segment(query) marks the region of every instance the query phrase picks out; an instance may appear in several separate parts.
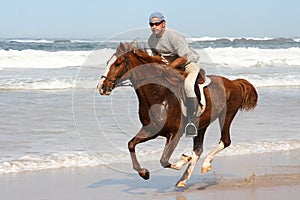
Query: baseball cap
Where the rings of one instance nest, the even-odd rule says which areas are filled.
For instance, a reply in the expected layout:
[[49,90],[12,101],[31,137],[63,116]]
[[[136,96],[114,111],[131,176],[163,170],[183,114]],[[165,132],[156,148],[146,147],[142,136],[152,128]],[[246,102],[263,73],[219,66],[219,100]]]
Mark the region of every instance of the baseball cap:
[[[164,20],[165,20],[165,18],[161,12],[154,12],[150,15],[149,20],[150,23],[160,22]],[[157,18],[160,20],[152,20],[152,18]]]

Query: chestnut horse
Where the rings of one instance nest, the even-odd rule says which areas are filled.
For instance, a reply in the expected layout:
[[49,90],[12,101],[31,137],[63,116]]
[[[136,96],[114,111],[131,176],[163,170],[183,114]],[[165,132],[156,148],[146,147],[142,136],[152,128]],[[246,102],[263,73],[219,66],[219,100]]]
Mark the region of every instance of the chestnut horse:
[[124,81],[129,79],[136,92],[139,102],[139,116],[142,126],[138,133],[128,142],[128,146],[132,161],[133,167],[139,174],[143,178],[147,180],[150,176],[150,172],[145,168],[141,167],[136,157],[135,148],[137,144],[162,136],[166,138],[166,142],[160,162],[164,168],[181,169],[185,164],[189,163],[187,168],[182,177],[175,186],[180,187],[185,187],[187,181],[190,177],[196,162],[198,161],[203,150],[203,141],[206,129],[214,120],[218,119],[221,131],[221,136],[219,144],[211,150],[205,159],[202,166],[202,173],[205,173],[211,169],[211,162],[217,153],[229,146],[231,142],[230,135],[230,125],[238,110],[250,110],[256,107],[258,96],[255,87],[244,79],[238,79],[233,81],[221,76],[207,76],[211,79],[211,83],[204,89],[206,104],[205,110],[201,115],[197,117],[198,131],[198,135],[193,138],[193,152],[191,156],[183,155],[177,163],[171,164],[169,160],[180,139],[183,134],[185,125],[187,120],[182,111],[181,104],[181,98],[184,102],[185,97],[183,89],[184,76],[175,69],[168,67],[160,56],[150,56],[146,51],[133,46],[132,43],[120,43],[115,53],[107,63],[107,67],[101,78],[97,87],[101,95],[109,95],[114,88],[122,85]]

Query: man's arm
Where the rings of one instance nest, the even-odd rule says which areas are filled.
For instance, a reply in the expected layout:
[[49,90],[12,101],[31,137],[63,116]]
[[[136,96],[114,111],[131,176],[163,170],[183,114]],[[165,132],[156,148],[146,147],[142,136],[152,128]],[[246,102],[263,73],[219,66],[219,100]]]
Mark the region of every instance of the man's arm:
[[169,66],[176,69],[178,67],[187,63],[187,56],[185,55],[186,56],[176,58],[174,61],[169,64]]

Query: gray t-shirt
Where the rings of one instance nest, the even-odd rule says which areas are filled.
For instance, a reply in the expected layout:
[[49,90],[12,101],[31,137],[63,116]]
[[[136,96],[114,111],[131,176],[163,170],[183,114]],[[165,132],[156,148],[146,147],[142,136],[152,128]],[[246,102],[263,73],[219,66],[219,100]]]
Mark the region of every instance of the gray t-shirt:
[[197,62],[199,60],[199,56],[195,51],[187,42],[183,35],[171,29],[167,28],[166,28],[164,33],[162,37],[158,38],[152,33],[148,40],[148,44],[151,49],[155,49],[158,53],[166,54],[177,55],[180,57],[187,55],[187,63],[193,62]]

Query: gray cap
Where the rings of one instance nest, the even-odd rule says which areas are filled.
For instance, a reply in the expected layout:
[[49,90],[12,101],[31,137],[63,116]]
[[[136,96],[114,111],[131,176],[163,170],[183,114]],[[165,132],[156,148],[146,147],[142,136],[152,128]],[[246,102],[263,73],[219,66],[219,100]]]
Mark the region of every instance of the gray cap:
[[[162,13],[158,12],[154,12],[150,15],[149,20],[150,23],[160,22],[164,20],[165,20],[165,18]],[[152,20],[152,18],[157,18],[160,20]]]

